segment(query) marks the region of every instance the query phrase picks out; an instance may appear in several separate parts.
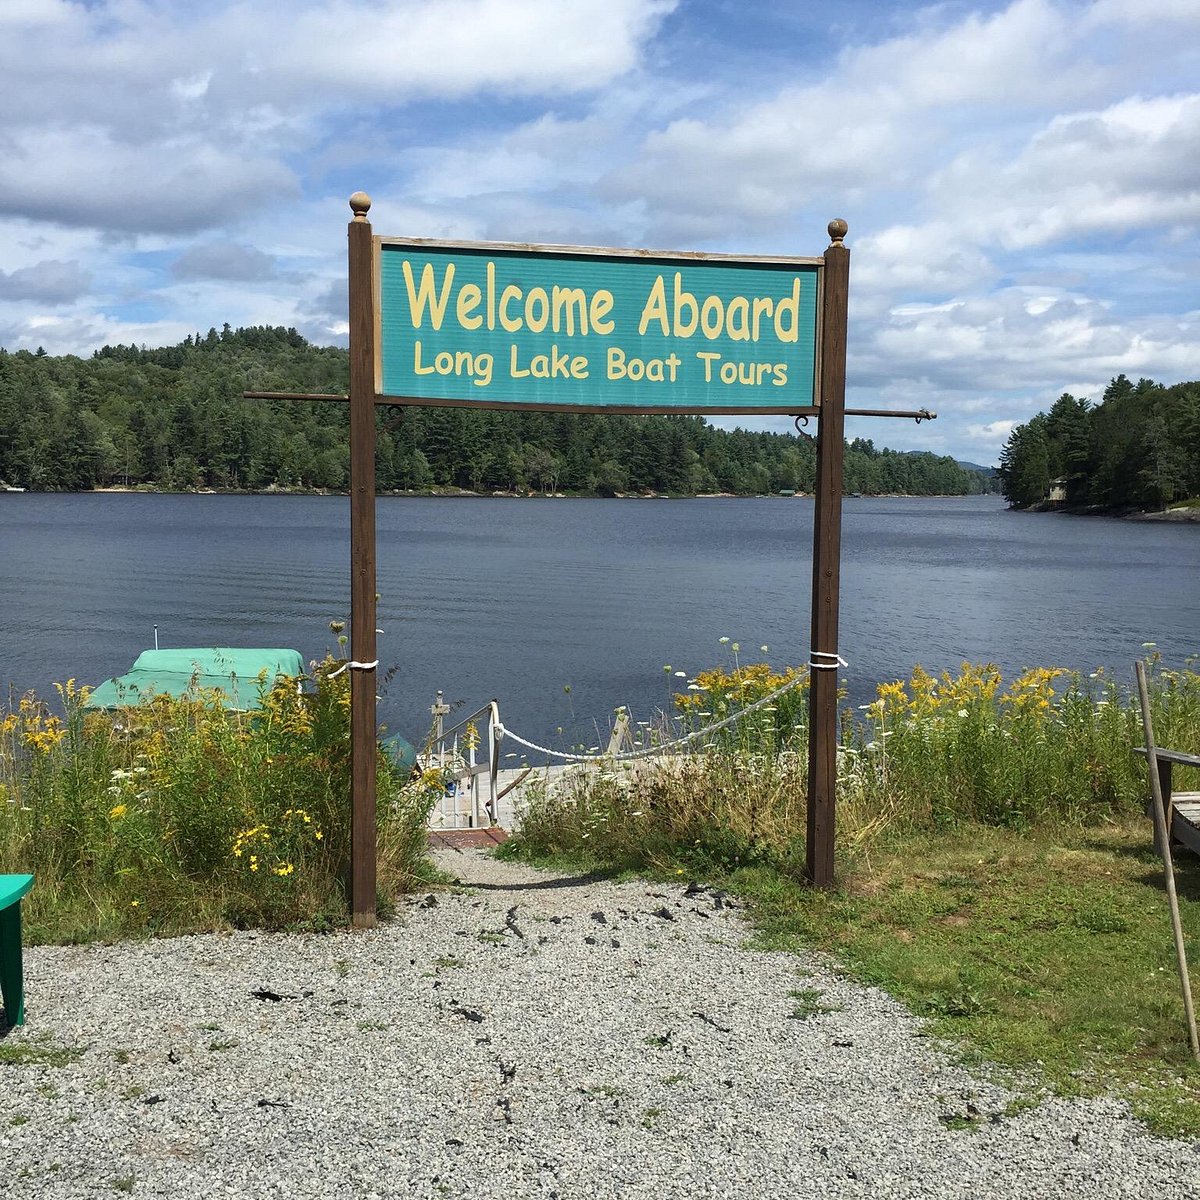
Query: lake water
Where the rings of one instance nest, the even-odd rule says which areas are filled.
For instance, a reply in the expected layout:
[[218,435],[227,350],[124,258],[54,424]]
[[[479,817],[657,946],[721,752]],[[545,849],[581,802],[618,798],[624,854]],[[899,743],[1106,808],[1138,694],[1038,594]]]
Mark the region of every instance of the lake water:
[[[558,746],[594,745],[618,704],[644,719],[669,699],[667,666],[690,673],[731,660],[722,636],[740,643],[742,661],[805,662],[808,653],[812,502],[806,499],[544,500],[380,498],[377,510],[380,668],[396,668],[380,699],[380,719],[415,740],[429,727],[428,707],[437,689],[473,708],[497,696],[505,723],[526,737]],[[158,630],[162,646],[282,646],[316,658],[334,643],[327,622],[348,616],[349,510],[346,497],[3,494],[0,505],[0,682],[21,691],[71,677],[91,685],[125,670]],[[996,663],[1008,673],[1033,664],[1115,669],[1125,681],[1144,642],[1156,642],[1170,663],[1200,651],[1200,527],[1008,512],[997,497],[908,499],[847,498],[844,509],[841,644],[852,701],[870,700],[877,681],[907,676],[915,662],[934,672],[969,661]]]

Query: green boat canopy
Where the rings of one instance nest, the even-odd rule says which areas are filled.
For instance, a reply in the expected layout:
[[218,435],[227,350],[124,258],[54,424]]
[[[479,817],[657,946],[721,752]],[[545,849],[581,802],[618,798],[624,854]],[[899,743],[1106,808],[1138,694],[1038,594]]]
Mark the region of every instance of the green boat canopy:
[[221,693],[224,707],[239,711],[252,711],[260,708],[260,676],[265,672],[266,686],[270,686],[277,676],[297,677],[303,674],[305,669],[301,654],[291,649],[254,649],[218,647],[149,650],[142,652],[126,674],[106,680],[92,691],[86,703],[90,708],[111,709],[134,706],[158,693],[178,697],[194,689],[215,689]]

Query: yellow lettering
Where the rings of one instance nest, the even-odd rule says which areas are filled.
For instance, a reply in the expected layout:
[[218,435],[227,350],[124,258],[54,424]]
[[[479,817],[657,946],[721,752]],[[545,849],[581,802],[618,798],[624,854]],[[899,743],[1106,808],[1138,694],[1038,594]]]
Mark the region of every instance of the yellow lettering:
[[607,377],[611,380],[623,378],[626,373],[624,352],[618,347],[608,347],[607,356]]
[[433,373],[434,369],[433,366],[423,366],[421,359],[422,344],[419,339],[414,341],[414,374],[419,375],[425,375]]
[[588,334],[587,299],[585,292],[580,288],[565,288],[555,285],[552,290],[553,315],[552,322],[553,331],[557,333],[562,331],[565,317],[565,331],[568,336],[574,336],[576,324],[576,305],[578,310],[579,331],[584,335]]
[[479,329],[483,322],[482,316],[469,314],[478,306],[482,298],[482,291],[477,285],[468,283],[460,289],[457,299],[457,318],[460,325],[463,329],[474,330]]
[[760,340],[760,322],[763,317],[771,317],[774,307],[774,300],[769,297],[756,297],[753,301],[752,334],[752,340],[756,342]]
[[572,378],[583,380],[588,378],[589,374],[587,357],[583,356],[576,356],[571,359],[570,370]]
[[590,304],[590,313],[591,327],[595,332],[605,336],[613,333],[616,324],[610,319],[606,319],[608,313],[612,311],[614,304],[614,298],[612,293],[606,289],[600,289],[593,293]]
[[724,324],[724,306],[719,296],[711,295],[704,300],[700,316],[701,328],[704,336],[710,340],[714,340],[721,336]]
[[[526,295],[524,308],[526,325],[532,332],[539,333],[545,329],[549,321],[550,311],[550,303],[545,289],[536,286]],[[535,306],[540,309],[540,314],[535,315]]]
[[663,275],[657,275],[643,308],[638,328],[639,336],[644,336],[651,321],[656,320],[660,323],[660,331],[665,338],[671,336]]
[[[695,333],[699,320],[699,309],[694,295],[682,290],[682,273],[676,272],[674,279],[674,332],[677,337],[690,337]],[[686,308],[690,313],[685,323],[684,314]]]
[[522,291],[518,286],[510,284],[506,286],[501,293],[499,303],[498,313],[500,325],[507,332],[518,332],[522,326],[521,317],[512,318],[507,313],[507,306],[510,300],[515,300],[519,302],[522,296]]
[[434,330],[440,330],[449,298],[455,269],[453,262],[446,265],[440,295],[436,292],[434,268],[428,261],[423,268],[419,287],[415,285],[411,263],[406,258],[402,266],[408,297],[413,328],[421,328],[426,306],[430,309],[431,324]]
[[518,365],[518,348],[516,344],[512,344],[510,348],[510,374],[512,378],[521,378],[528,377],[530,373],[528,369],[521,369]]
[[[775,309],[774,319],[776,335],[780,342],[799,342],[799,307],[801,282],[799,277],[794,277],[791,297],[779,301]],[[785,322],[785,317],[790,317],[790,322]]]
[[713,382],[712,371],[712,367],[713,363],[722,357],[718,352],[697,352],[696,356],[704,362],[705,382],[709,383]]
[[495,311],[496,307],[495,280],[495,263],[489,260],[486,265],[486,276],[487,298],[486,308],[487,314],[487,327],[489,331],[495,329]]
[[751,336],[749,326],[750,320],[750,303],[745,297],[737,296],[730,301],[726,313],[726,331],[731,340],[740,341],[749,341]]

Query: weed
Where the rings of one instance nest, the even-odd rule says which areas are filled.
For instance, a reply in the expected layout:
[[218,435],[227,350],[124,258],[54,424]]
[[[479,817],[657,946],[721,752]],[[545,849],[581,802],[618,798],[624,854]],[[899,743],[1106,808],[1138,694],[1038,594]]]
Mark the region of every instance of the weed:
[[0,1043],[0,1065],[12,1065],[16,1066],[31,1065],[45,1066],[58,1068],[66,1066],[80,1058],[84,1051],[78,1048],[55,1045],[44,1041],[36,1042]]
[[129,1193],[133,1191],[136,1180],[134,1175],[128,1175],[127,1176],[117,1177],[111,1181],[112,1188],[120,1192]]
[[239,1040],[231,1038],[224,1039],[214,1039],[208,1045],[208,1050],[214,1052],[219,1052],[235,1048],[239,1045]]
[[800,1020],[805,1020],[815,1016],[841,1011],[841,1006],[821,1004],[821,999],[823,992],[818,989],[799,989],[789,991],[788,996],[795,1001],[790,1018]]

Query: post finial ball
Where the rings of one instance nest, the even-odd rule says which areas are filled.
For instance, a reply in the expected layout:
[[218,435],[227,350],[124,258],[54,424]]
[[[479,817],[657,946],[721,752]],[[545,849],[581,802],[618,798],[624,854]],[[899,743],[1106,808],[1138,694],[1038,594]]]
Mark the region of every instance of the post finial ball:
[[848,226],[845,220],[838,218],[829,222],[828,227],[828,231],[831,241],[835,245],[841,245],[845,236],[848,231]]
[[349,199],[349,204],[354,214],[354,220],[365,220],[368,212],[371,206],[371,199],[364,191],[356,191]]

